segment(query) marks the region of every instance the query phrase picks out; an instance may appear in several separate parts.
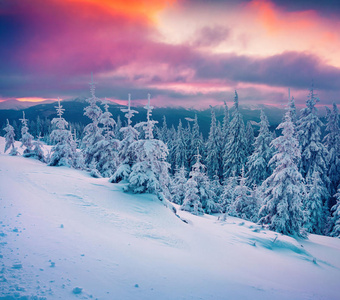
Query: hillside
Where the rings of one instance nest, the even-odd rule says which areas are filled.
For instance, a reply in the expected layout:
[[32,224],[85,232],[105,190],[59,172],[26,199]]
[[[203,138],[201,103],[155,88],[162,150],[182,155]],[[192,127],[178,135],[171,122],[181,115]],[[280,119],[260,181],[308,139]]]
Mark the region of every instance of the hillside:
[[0,239],[0,299],[206,299],[338,299],[340,268],[340,239],[312,235],[306,240],[296,239],[265,230],[255,224],[231,217],[224,222],[218,220],[216,216],[198,217],[178,210],[179,215],[189,223],[184,222],[152,195],[137,195],[122,193],[122,184],[109,184],[106,179],[91,178],[87,173],[63,167],[50,167],[37,161],[21,157],[11,157],[3,153],[4,139],[0,137],[0,212],[1,216]]
[[[153,119],[158,121],[160,126],[162,126],[163,120],[163,116],[166,116],[168,128],[173,125],[176,129],[180,118],[185,126],[187,126],[185,118],[194,118],[196,113],[198,117],[198,121],[202,134],[207,138],[211,120],[211,114],[210,109],[203,110],[187,109],[182,107],[156,108],[153,111]],[[4,127],[7,118],[12,125],[14,119],[17,123],[22,116],[22,110],[24,109],[26,117],[31,121],[36,121],[37,117],[41,119],[53,119],[56,115],[55,109],[56,103],[44,103],[25,108],[17,109],[16,106],[12,107],[8,104],[6,109],[0,106],[0,128]],[[246,123],[248,120],[259,122],[260,118],[260,110],[263,109],[268,117],[273,131],[281,121],[284,113],[283,109],[268,106],[248,107],[245,106],[240,109]],[[68,122],[75,123],[80,123],[85,125],[89,123],[89,119],[83,115],[84,109],[88,104],[82,99],[77,99],[67,101],[62,101],[62,104],[65,109],[65,118]],[[124,121],[124,115],[120,110],[122,106],[111,102],[109,109],[115,119],[119,116]],[[146,116],[145,109],[141,106],[133,108],[139,112],[135,116],[132,122],[136,123],[145,120]],[[217,119],[222,123],[224,114],[223,107],[219,106],[214,108]],[[253,130],[259,130],[256,125]],[[1,136],[5,132],[0,132]]]

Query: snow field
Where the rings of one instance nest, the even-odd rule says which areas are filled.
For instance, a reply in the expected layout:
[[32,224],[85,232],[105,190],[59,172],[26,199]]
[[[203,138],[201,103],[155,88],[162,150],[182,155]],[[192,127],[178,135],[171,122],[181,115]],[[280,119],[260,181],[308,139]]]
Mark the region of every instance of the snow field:
[[155,197],[147,194],[141,195],[122,193],[123,184],[111,184],[105,179],[91,178],[87,173],[64,167],[50,167],[38,161],[21,157],[12,157],[3,153],[4,139],[0,138],[0,237],[0,299],[200,299],[338,299],[340,267],[340,239],[311,235],[308,240],[296,239],[265,230],[253,223],[230,217],[224,222],[218,220],[216,215],[195,216],[178,209],[178,214],[189,223],[184,223]]

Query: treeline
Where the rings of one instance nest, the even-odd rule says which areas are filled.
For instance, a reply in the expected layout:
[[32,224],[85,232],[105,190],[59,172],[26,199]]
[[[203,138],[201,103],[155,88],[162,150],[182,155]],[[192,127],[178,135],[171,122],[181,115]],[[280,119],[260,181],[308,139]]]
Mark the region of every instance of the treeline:
[[[152,119],[152,108],[149,95],[148,103],[145,107],[147,114],[146,121],[133,124],[133,117],[138,112],[130,108],[130,95],[128,108],[122,110],[125,114],[125,120],[115,119],[108,110],[108,104],[95,96],[95,86],[92,80],[90,87],[91,96],[87,100],[88,104],[84,113],[91,121],[83,129],[81,124],[69,124],[63,117],[64,110],[59,102],[57,109],[57,117],[50,122],[46,119],[29,123],[23,116],[20,134],[17,123],[5,126],[6,148],[13,156],[17,154],[14,144],[15,135],[19,136],[24,148],[24,156],[35,157],[46,162],[51,166],[68,166],[89,171],[93,177],[107,177],[110,182],[126,182],[126,191],[137,193],[153,193],[166,203],[170,201],[180,205],[181,209],[197,215],[205,213],[221,213],[221,219],[231,215],[262,224],[268,228],[284,234],[305,236],[307,232],[340,237],[340,193],[336,191],[340,188],[340,135],[338,107],[334,104],[331,110],[327,108],[327,121],[324,138],[321,134],[322,123],[318,117],[315,105],[319,100],[311,88],[305,107],[298,115],[293,98],[289,100],[285,117],[277,129],[280,134],[271,131],[265,112],[261,111],[261,121],[244,123],[239,107],[238,95],[235,91],[234,105],[231,115],[226,104],[224,106],[224,116],[222,124],[216,120],[215,113],[211,108],[211,123],[208,138],[204,139],[199,127],[197,117],[180,121],[177,127],[168,127],[165,116],[162,124],[156,126],[157,122]],[[34,141],[32,133],[36,136],[43,134],[44,141],[53,144],[52,150],[47,157],[43,155],[39,139]],[[253,126],[257,126],[258,134],[255,138]]]

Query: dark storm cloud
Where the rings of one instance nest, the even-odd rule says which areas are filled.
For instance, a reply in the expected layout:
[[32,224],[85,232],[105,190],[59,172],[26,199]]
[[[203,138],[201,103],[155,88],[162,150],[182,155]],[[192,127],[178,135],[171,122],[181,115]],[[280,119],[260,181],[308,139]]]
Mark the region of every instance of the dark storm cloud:
[[300,88],[307,88],[314,79],[320,89],[325,89],[338,90],[340,86],[340,69],[322,63],[317,56],[294,52],[287,52],[285,53],[265,58],[259,58],[246,56],[228,55],[223,55],[212,57],[200,61],[196,66],[197,73],[196,74],[197,78],[204,78],[208,79],[217,78],[223,78],[233,80],[236,82],[244,82],[277,86],[286,86]]

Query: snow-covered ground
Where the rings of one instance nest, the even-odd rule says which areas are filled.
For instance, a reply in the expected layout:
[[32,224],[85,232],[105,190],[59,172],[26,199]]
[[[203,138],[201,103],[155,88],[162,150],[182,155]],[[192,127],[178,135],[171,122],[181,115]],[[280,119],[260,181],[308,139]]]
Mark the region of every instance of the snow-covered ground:
[[50,167],[35,160],[3,154],[4,138],[0,139],[0,299],[184,299],[340,299],[340,239],[311,235],[308,240],[296,239],[261,229],[258,225],[235,218],[228,218],[225,223],[212,216],[197,217],[185,212],[177,211],[182,218],[188,220],[187,225],[152,195],[135,195],[122,193],[122,185],[108,183],[106,179],[94,179],[84,172],[62,167]]

